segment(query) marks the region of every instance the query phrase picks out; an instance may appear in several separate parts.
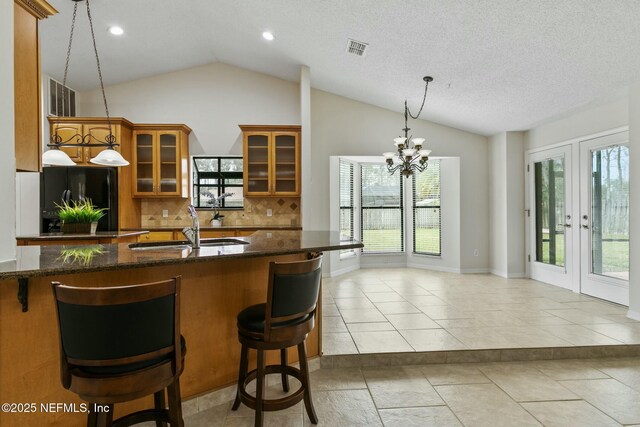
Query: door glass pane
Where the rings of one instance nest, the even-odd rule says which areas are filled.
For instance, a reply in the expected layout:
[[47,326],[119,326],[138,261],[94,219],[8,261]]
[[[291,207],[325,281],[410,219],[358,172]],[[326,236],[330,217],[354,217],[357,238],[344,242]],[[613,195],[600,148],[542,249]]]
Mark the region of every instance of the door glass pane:
[[565,213],[565,182],[564,159],[562,157],[534,163],[535,181],[536,261],[552,265],[565,266],[565,229],[564,225],[566,220]]
[[591,190],[591,273],[609,276],[629,280],[629,150],[627,146],[618,146],[599,149],[591,152],[592,175]]

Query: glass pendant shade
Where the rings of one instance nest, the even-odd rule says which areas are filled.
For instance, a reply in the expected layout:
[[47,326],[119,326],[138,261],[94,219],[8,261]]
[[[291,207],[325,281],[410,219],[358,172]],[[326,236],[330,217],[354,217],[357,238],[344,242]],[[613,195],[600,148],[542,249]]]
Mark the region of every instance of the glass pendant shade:
[[422,146],[425,140],[425,138],[416,138],[412,139],[414,146],[419,147],[417,146]]
[[407,138],[403,137],[398,137],[393,139],[396,145],[403,144],[404,144]]
[[416,150],[414,149],[404,149],[402,152],[405,157],[411,157],[415,154]]
[[386,152],[382,154],[387,160],[389,159],[393,159],[393,157],[397,154],[394,152]]
[[98,155],[90,160],[91,163],[106,166],[112,166],[116,167],[121,166],[126,166],[130,164],[127,160],[124,159],[120,153],[112,149],[106,149],[101,151]]
[[76,166],[76,163],[63,151],[56,149],[49,149],[43,153],[42,160],[43,165],[58,166]]
[[430,150],[424,149],[426,150],[421,150],[419,151],[419,155],[424,158],[424,157],[428,157],[431,152],[431,150]]

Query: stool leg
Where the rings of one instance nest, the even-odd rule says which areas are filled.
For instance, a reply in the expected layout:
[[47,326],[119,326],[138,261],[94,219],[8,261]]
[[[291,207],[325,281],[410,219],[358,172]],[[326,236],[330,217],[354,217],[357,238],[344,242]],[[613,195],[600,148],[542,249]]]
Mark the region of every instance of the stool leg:
[[[289,380],[288,376],[284,371],[281,375],[282,387],[284,392],[288,392],[289,390]],[[287,366],[288,365],[287,356],[287,348],[279,350],[281,351],[281,364],[283,368]]]
[[317,424],[318,420],[313,404],[311,396],[309,376],[308,366],[306,352],[306,342],[304,341],[298,344],[298,348],[300,369],[302,374],[302,384],[304,391],[304,402],[306,410],[310,420],[313,424]]
[[93,403],[89,403],[89,411],[87,421],[87,427],[97,427],[97,414],[95,411],[95,404]]
[[174,382],[168,386],[167,391],[168,391],[169,411],[169,418],[171,427],[184,427],[184,423],[182,415],[181,403],[180,388],[179,378],[176,378]]
[[103,407],[104,410],[96,413],[96,425],[99,427],[111,427],[113,419],[114,405],[110,404],[105,406],[107,407]]
[[242,344],[241,353],[239,372],[237,391],[235,399],[232,408],[234,411],[238,409],[241,402],[240,399],[240,391],[241,387],[244,387],[244,382],[247,374],[248,368],[248,348],[246,344]]
[[[156,410],[160,411],[164,411],[166,406],[164,389],[163,389],[155,393],[154,394],[154,406]],[[156,427],[167,427],[166,423],[162,421],[156,421]]]
[[265,367],[264,354],[264,349],[258,349],[256,379],[256,394],[255,423],[255,427],[262,427],[263,423],[263,401],[265,394],[265,375],[264,371]]

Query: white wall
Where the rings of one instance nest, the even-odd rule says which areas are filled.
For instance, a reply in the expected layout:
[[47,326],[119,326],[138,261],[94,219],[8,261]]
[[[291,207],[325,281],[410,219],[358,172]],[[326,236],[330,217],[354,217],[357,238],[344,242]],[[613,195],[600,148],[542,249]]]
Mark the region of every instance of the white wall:
[[508,269],[508,262],[507,255],[508,251],[507,236],[507,187],[506,183],[507,171],[507,142],[506,131],[489,137],[489,154],[488,158],[489,162],[490,178],[489,186],[490,208],[489,207],[490,217],[489,227],[490,235],[489,251],[490,253],[490,268],[492,273],[506,278]]
[[627,125],[629,116],[628,106],[628,99],[625,97],[615,101],[593,108],[582,110],[531,129],[525,133],[525,150],[535,149],[548,145],[566,141],[582,136],[588,135]]
[[1,144],[0,159],[0,198],[3,202],[3,206],[0,212],[0,261],[15,260],[16,247],[15,240],[16,200],[15,167],[14,128],[14,38],[13,33],[14,1],[1,1],[0,6],[0,77],[0,116],[0,125],[3,140]]
[[[630,208],[631,218],[637,217],[636,213],[640,211],[640,82],[629,89],[629,157],[630,165],[629,169],[630,177],[629,187],[630,191]],[[630,263],[629,292],[629,316],[640,321],[640,269],[637,267],[640,260],[640,226],[637,220],[630,222]]]
[[[105,88],[111,116],[123,116],[134,123],[184,123],[193,129],[190,137],[190,154],[242,154],[242,139],[239,124],[300,124],[300,89],[298,84],[221,63],[213,63],[202,66],[110,86]],[[78,115],[95,116],[104,116],[104,108],[99,90],[78,93]]]
[[[313,167],[311,181],[311,191],[313,198],[307,202],[308,229],[328,229],[330,225],[329,191],[330,181],[328,174],[330,156],[378,156],[392,148],[393,138],[399,135],[404,124],[402,114],[380,108],[318,90],[311,90],[311,117],[312,127],[311,138]],[[433,156],[460,157],[460,237],[461,241],[460,264],[462,272],[488,271],[489,212],[488,169],[487,161],[488,145],[486,137],[421,120],[416,120],[409,123],[414,136],[424,136],[427,140],[427,147],[433,150]],[[478,249],[479,257],[473,257],[474,249]]]

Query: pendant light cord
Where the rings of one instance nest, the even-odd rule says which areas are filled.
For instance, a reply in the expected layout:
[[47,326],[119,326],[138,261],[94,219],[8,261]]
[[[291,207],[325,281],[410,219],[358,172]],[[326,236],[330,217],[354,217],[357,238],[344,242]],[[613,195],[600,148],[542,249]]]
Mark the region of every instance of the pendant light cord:
[[412,119],[418,119],[422,111],[426,101],[426,98],[428,89],[428,85],[430,80],[425,80],[426,83],[425,86],[424,94],[422,103],[418,112],[415,116],[413,115],[407,105],[405,99],[405,109],[406,111]]

